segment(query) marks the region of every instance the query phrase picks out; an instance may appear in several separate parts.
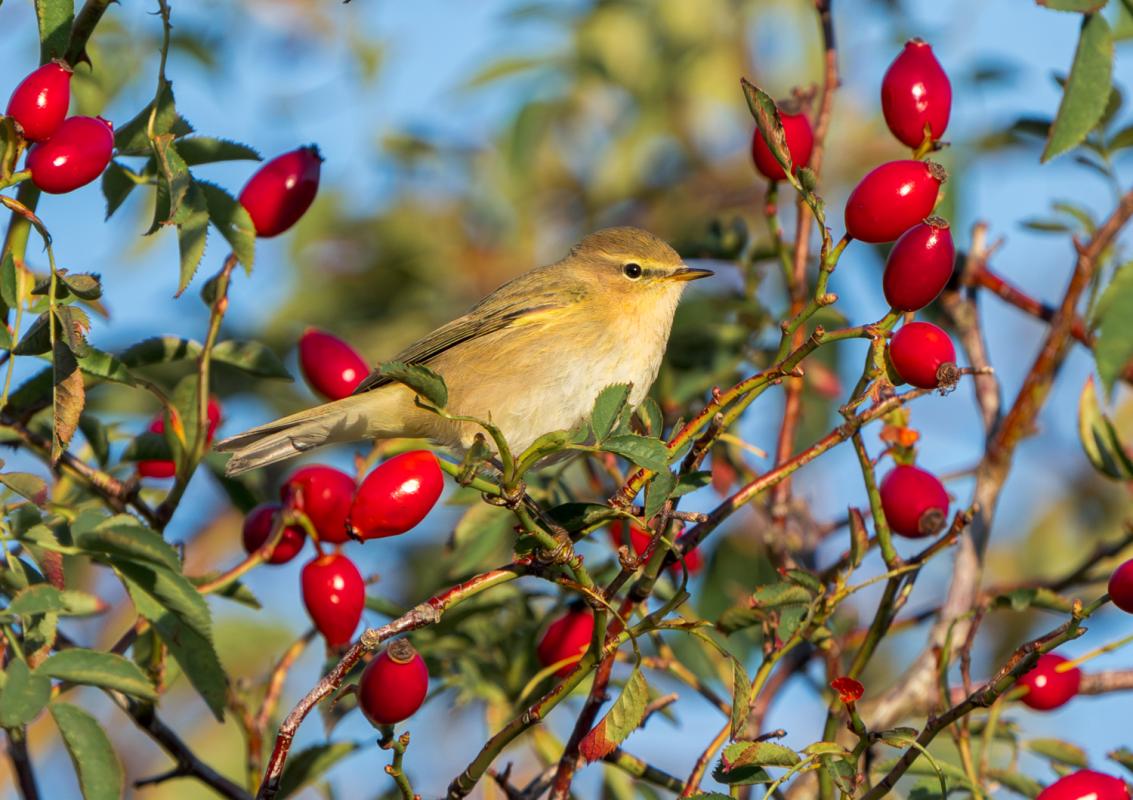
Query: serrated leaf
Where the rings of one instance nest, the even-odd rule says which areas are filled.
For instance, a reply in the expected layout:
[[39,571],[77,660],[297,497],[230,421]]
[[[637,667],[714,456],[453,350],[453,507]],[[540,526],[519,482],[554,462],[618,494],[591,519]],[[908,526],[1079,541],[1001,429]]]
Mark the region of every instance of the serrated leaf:
[[120,762],[107,735],[94,717],[79,707],[61,702],[53,702],[49,709],[75,767],[84,800],[116,800],[124,795],[124,773]]
[[195,358],[201,353],[201,345],[196,341],[174,336],[162,336],[149,338],[129,347],[119,355],[120,362],[131,368]]
[[722,758],[728,771],[741,766],[752,766],[793,767],[799,763],[800,759],[796,752],[790,748],[774,742],[766,741],[758,742],[740,742],[734,743],[725,748]]
[[1094,353],[1101,382],[1107,395],[1111,394],[1114,383],[1133,358],[1133,333],[1128,322],[1133,316],[1133,265],[1128,265],[1117,270],[1098,302],[1098,333],[1094,348]]
[[39,506],[43,506],[47,499],[47,485],[45,480],[39,476],[29,473],[12,472],[0,474],[0,484],[28,500]]
[[439,409],[444,409],[448,401],[448,390],[443,378],[437,373],[425,366],[394,361],[390,361],[380,365],[381,374],[408,387],[434,406]]
[[617,518],[617,514],[609,506],[591,503],[574,502],[553,507],[546,512],[548,519],[556,525],[571,533],[598,526]]
[[196,181],[204,193],[210,221],[228,243],[240,263],[249,271],[253,268],[256,237],[255,227],[247,211],[232,195],[222,188],[207,181]]
[[51,334],[48,324],[50,313],[44,312],[38,316],[23,334],[13,350],[13,355],[40,355],[51,351]]
[[[253,609],[262,609],[262,604],[250,588],[239,580],[228,582],[223,589],[215,590],[210,593],[210,597],[219,597],[227,599]],[[219,577],[221,573],[216,570],[199,575],[189,576],[190,582],[196,587],[209,583]]]
[[194,136],[181,139],[178,143],[178,151],[188,166],[195,166],[200,164],[239,160],[248,160],[259,161],[263,159],[257,150],[247,145],[229,140],[202,136]]
[[1107,758],[1111,759],[1119,764],[1129,771],[1133,773],[1133,751],[1125,747],[1121,747],[1107,753]]
[[834,742],[821,741],[810,744],[801,751],[807,755],[847,757],[851,755],[843,746]]
[[1076,52],[1060,105],[1041,158],[1045,162],[1077,146],[1095,126],[1104,114],[1110,95],[1114,44],[1110,27],[1102,14],[1084,16]]
[[668,467],[669,451],[666,445],[658,439],[653,439],[633,434],[622,434],[610,437],[602,443],[601,449],[623,456],[639,466],[655,472],[665,471]]
[[141,180],[140,176],[116,161],[111,161],[103,173],[100,184],[106,203],[105,219],[109,220],[114,213],[118,210]]
[[78,421],[85,404],[85,390],[83,378],[74,354],[70,348],[61,341],[57,341],[53,353],[53,431],[51,455],[52,464],[57,463],[73,437],[78,425]]
[[[132,119],[115,131],[115,148],[121,155],[152,155],[148,130],[150,117],[155,101],[152,101]],[[176,136],[184,136],[192,132],[192,127],[177,114],[171,82],[166,81],[157,97],[157,113],[154,120],[153,135],[158,136],[169,134]]]
[[36,668],[36,673],[60,680],[112,689],[143,699],[157,700],[157,693],[152,683],[135,663],[117,654],[86,649],[74,648],[54,653]]
[[785,172],[788,181],[797,188],[801,188],[796,178],[792,173],[792,163],[780,114],[774,100],[761,89],[745,79],[741,78],[741,84],[750,111],[755,121],[760,134],[768,146],[770,151]]
[[1109,140],[1106,145],[1106,149],[1110,154],[1133,146],[1133,123],[1116,132]]
[[698,471],[679,476],[676,485],[670,495],[675,498],[683,496],[710,484],[712,480],[712,474],[708,471]]
[[352,742],[339,742],[310,746],[294,754],[288,759],[281,777],[278,797],[285,798],[290,796],[313,783],[326,772],[340,761],[358,750],[359,746]]
[[155,137],[152,143],[152,147],[158,169],[157,186],[159,190],[155,204],[152,224],[146,235],[151,235],[163,226],[171,224],[181,225],[191,214],[200,214],[204,196],[199,194],[194,206],[185,206],[192,188],[195,184],[188,167],[180,156],[173,141],[173,133]]
[[595,401],[591,415],[591,426],[596,442],[600,442],[609,435],[629,397],[630,384],[615,384],[606,387],[599,394]]
[[91,449],[99,466],[104,468],[109,464],[110,448],[110,439],[108,430],[97,417],[89,413],[83,413],[79,420],[79,428]]
[[60,58],[65,55],[70,37],[74,14],[74,0],[35,0],[35,7],[40,39],[40,63],[45,64],[54,58]]
[[746,671],[738,659],[732,658],[733,674],[733,698],[730,736],[734,739],[741,734],[746,724],[751,700],[751,684]]
[[898,727],[882,731],[877,734],[877,738],[884,743],[892,747],[900,749],[904,749],[910,746],[917,740],[919,733],[917,729],[910,727]]
[[1074,767],[1083,768],[1088,767],[1088,758],[1084,750],[1071,743],[1062,740],[1051,738],[1030,739],[1023,743],[1025,748],[1052,761]]
[[13,309],[19,306],[20,300],[18,292],[18,277],[12,251],[5,252],[0,262],[0,298],[7,307]]
[[196,183],[191,183],[186,192],[184,199],[175,216],[177,222],[180,259],[180,272],[178,286],[175,296],[180,296],[189,285],[203,257],[207,241],[209,215],[204,193]]
[[1133,479],[1133,462],[1127,454],[1114,426],[1107,416],[1102,414],[1097,397],[1092,375],[1086,382],[1079,400],[1078,424],[1080,441],[1087,457],[1097,470],[1108,477],[1122,481]]
[[4,614],[24,617],[37,614],[52,613],[67,616],[85,616],[101,613],[106,610],[106,604],[95,596],[76,590],[62,590],[45,582],[28,587],[17,594],[3,612]]
[[83,309],[73,305],[65,305],[56,307],[56,314],[59,324],[59,337],[57,337],[57,343],[61,340],[74,355],[79,358],[89,355],[89,347],[85,339],[91,327],[90,318]]
[[609,754],[641,724],[649,697],[648,683],[640,669],[635,666],[630,676],[614,704],[600,722],[585,735],[579,744],[579,753],[589,762],[598,760]]
[[227,340],[216,345],[212,352],[212,361],[229,365],[258,377],[294,380],[279,357],[267,347],[259,342]]
[[1037,0],[1038,4],[1052,10],[1068,12],[1087,13],[1092,13],[1100,10],[1107,4],[1108,0]]
[[60,280],[65,284],[72,294],[81,299],[91,301],[99,299],[102,294],[102,289],[99,276],[91,273],[68,273],[59,275]]
[[84,356],[78,358],[79,367],[85,374],[100,379],[131,386],[136,384],[135,378],[121,361],[115,356],[88,345]]
[[150,564],[179,573],[181,569],[180,560],[176,550],[156,532],[141,525],[128,515],[120,515],[110,518],[92,530],[79,532],[75,538],[75,545],[89,553],[109,556],[116,562],[122,559],[144,564]]
[[659,405],[652,397],[647,397],[636,410],[639,416],[645,424],[648,434],[652,436],[660,438],[663,432],[664,424],[663,414]]
[[25,725],[37,716],[50,699],[51,683],[47,677],[34,674],[25,662],[18,658],[12,658],[4,671],[4,684],[0,696],[0,726],[7,728],[15,728]]
[[659,512],[671,495],[677,484],[677,476],[668,469],[662,469],[655,474],[646,487],[644,509],[644,516],[647,521]]
[[1010,791],[1027,798],[1037,798],[1043,789],[1042,785],[1028,776],[1009,770],[989,769],[987,774],[990,779],[999,783]]

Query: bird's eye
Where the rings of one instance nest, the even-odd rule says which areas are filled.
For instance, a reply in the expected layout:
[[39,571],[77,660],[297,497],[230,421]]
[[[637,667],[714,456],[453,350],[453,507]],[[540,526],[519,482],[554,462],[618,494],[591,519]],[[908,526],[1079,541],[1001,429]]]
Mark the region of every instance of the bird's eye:
[[624,275],[631,280],[635,280],[641,277],[643,273],[643,269],[639,264],[631,262],[624,265],[623,270]]

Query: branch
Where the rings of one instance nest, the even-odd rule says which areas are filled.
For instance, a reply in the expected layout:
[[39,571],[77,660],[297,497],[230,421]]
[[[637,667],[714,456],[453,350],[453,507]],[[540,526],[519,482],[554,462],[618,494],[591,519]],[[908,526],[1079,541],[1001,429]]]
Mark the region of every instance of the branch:
[[25,800],[39,800],[40,795],[38,789],[36,778],[27,748],[26,735],[26,728],[7,730],[8,746],[8,753],[17,781],[21,797]]

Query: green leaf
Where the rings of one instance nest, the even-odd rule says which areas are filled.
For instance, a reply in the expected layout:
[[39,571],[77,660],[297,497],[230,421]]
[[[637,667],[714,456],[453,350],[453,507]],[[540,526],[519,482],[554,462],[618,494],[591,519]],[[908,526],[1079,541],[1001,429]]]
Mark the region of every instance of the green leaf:
[[739,742],[728,746],[724,752],[724,758],[729,765],[728,769],[734,769],[740,766],[751,766],[793,767],[799,763],[800,759],[796,752],[792,749],[774,742],[764,741],[760,742]]
[[1110,154],[1126,148],[1133,147],[1133,124],[1131,124],[1116,132],[1109,140],[1106,145],[1106,149]]
[[52,464],[57,463],[62,454],[67,448],[77,429],[79,419],[85,404],[85,389],[83,377],[71,348],[62,341],[57,340],[53,352],[53,393],[52,397],[53,419],[53,431],[51,455]]
[[40,355],[51,351],[51,333],[48,327],[49,312],[44,312],[38,316],[23,334],[13,351],[13,355]]
[[1099,11],[1107,4],[1108,0],[1037,0],[1038,4],[1052,10],[1068,12],[1091,13]]
[[1029,777],[1021,773],[1008,770],[990,769],[987,774],[990,779],[997,782],[1014,793],[1029,798],[1037,798],[1043,789],[1041,784]]
[[824,587],[822,583],[812,573],[799,569],[789,569],[784,572],[784,576],[789,582],[802,587],[812,594],[816,596],[823,593]]
[[[212,591],[210,596],[224,598],[253,609],[261,609],[262,605],[250,588],[238,580],[229,582],[223,589]],[[212,571],[199,575],[190,576],[189,581],[196,587],[213,581],[221,575],[220,571]]]
[[716,781],[729,785],[736,786],[771,783],[773,779],[763,767],[753,764],[744,764],[734,763],[733,759],[740,756],[751,742],[739,742],[728,745],[722,753],[719,761],[713,771],[713,777]]
[[106,202],[105,220],[109,220],[114,213],[120,208],[135,187],[142,181],[141,177],[117,161],[111,161],[102,174],[101,183],[101,189]]
[[1042,738],[1024,741],[1024,747],[1032,752],[1042,756],[1053,762],[1064,764],[1072,767],[1083,768],[1088,767],[1088,757],[1082,749],[1068,742],[1052,738]]
[[[115,146],[120,155],[151,155],[151,149],[148,128],[154,102],[153,100],[132,119],[115,132]],[[175,136],[184,136],[192,132],[192,127],[177,114],[171,82],[166,81],[157,98],[157,112],[154,122],[153,132],[156,137],[171,133]]]
[[712,476],[710,471],[698,471],[678,476],[677,483],[671,494],[672,497],[681,497],[706,486],[711,483]]
[[253,268],[256,236],[255,227],[246,209],[226,190],[208,181],[196,181],[204,193],[210,221],[227,242],[239,261],[248,271]]
[[216,345],[212,352],[212,361],[231,366],[258,377],[293,380],[291,375],[276,354],[260,342],[227,340]]
[[741,734],[746,724],[751,700],[751,684],[746,671],[738,659],[732,658],[733,672],[733,698],[730,736],[734,739]]
[[1133,772],[1133,751],[1126,747],[1121,747],[1108,753],[1106,757],[1121,765],[1128,771]]
[[1068,613],[1072,611],[1074,601],[1045,587],[1023,587],[1006,592],[994,598],[993,607],[1009,607],[1015,611],[1022,611],[1032,607],[1063,613]]
[[1114,47],[1110,27],[1102,14],[1092,14],[1084,17],[1076,53],[1057,114],[1040,161],[1045,162],[1077,146],[1102,118],[1109,100]]
[[649,435],[660,438],[663,432],[664,426],[663,414],[659,405],[652,397],[647,397],[637,409],[637,413],[645,424]]
[[136,385],[135,378],[121,361],[115,356],[88,345],[86,354],[78,359],[79,368],[87,375],[100,379],[131,386]]
[[616,384],[607,387],[601,391],[595,401],[591,417],[591,425],[596,442],[600,442],[609,435],[628,399],[630,388],[630,384]]
[[204,193],[196,183],[190,183],[183,201],[175,216],[177,224],[180,259],[180,272],[178,288],[174,296],[180,296],[189,285],[203,257],[207,241],[209,215]]
[[909,747],[917,740],[919,733],[916,728],[908,727],[898,727],[882,731],[877,734],[878,739],[888,746],[900,749],[905,749]]
[[311,746],[294,754],[288,759],[281,777],[278,797],[282,799],[292,795],[315,782],[319,777],[340,761],[360,749],[358,744],[351,742],[339,742]]
[[124,776],[122,767],[109,738],[95,718],[79,707],[61,702],[53,702],[49,709],[74,764],[84,800],[114,800],[124,796]]
[[761,89],[742,77],[741,83],[747,103],[758,129],[776,160],[782,167],[787,176],[787,180],[796,188],[801,190],[798,180],[792,173],[792,163],[780,114],[774,100]]
[[0,474],[0,483],[5,487],[39,506],[43,506],[47,499],[47,485],[45,480],[36,474],[11,472]]
[[649,698],[649,687],[641,670],[635,666],[621,693],[603,719],[585,735],[579,744],[579,753],[589,762],[599,760],[609,754],[641,724]]
[[443,378],[437,373],[427,367],[420,365],[391,361],[380,365],[381,374],[408,387],[438,409],[444,409],[448,401],[448,390]]
[[666,468],[658,471],[646,486],[644,509],[644,519],[650,519],[659,512],[669,498],[676,487],[677,481],[677,476]]
[[808,755],[818,755],[842,757],[849,757],[850,753],[841,745],[834,742],[821,741],[810,744],[801,751]]
[[35,0],[35,7],[40,39],[40,63],[45,64],[54,58],[60,58],[65,55],[70,36],[74,15],[74,0]]
[[18,277],[14,260],[11,250],[8,250],[0,261],[0,297],[6,307],[13,309],[19,306],[20,299],[18,292]]
[[136,590],[140,590],[153,599],[201,637],[207,640],[211,640],[211,622],[209,609],[203,597],[185,576],[161,567],[144,565],[131,562],[119,562],[114,565],[128,581],[127,585],[133,598]]
[[51,612],[67,616],[86,616],[101,613],[107,609],[106,604],[96,596],[77,590],[61,590],[47,583],[38,583],[20,591],[3,611],[4,614],[24,617]]
[[1098,331],[1094,352],[1100,379],[1107,395],[1112,393],[1113,385],[1133,358],[1133,331],[1128,323],[1133,317],[1133,265],[1126,265],[1115,272],[1113,278],[1099,300],[1097,317]]
[[1087,381],[1080,396],[1078,420],[1080,440],[1087,457],[1097,470],[1108,477],[1122,481],[1133,479],[1133,462],[1128,455],[1110,419],[1101,412],[1092,375]]
[[546,512],[548,519],[556,525],[570,533],[574,533],[601,525],[618,518],[617,514],[609,506],[591,503],[573,502],[553,507]]
[[116,562],[120,559],[162,567],[178,573],[182,570],[178,552],[156,532],[139,524],[133,517],[124,514],[111,517],[92,530],[79,533],[74,545],[90,553],[109,556]]
[[19,658],[12,658],[4,672],[4,684],[0,696],[0,727],[13,728],[25,725],[36,717],[50,699],[51,683],[47,677],[31,672],[25,662]]
[[659,440],[631,434],[624,434],[610,437],[602,443],[601,449],[623,456],[639,466],[658,473],[668,469],[669,451],[666,445]]
[[133,368],[195,358],[201,353],[201,345],[193,340],[172,336],[160,336],[150,338],[129,347],[119,355],[119,360],[129,368]]
[[59,325],[57,344],[61,342],[77,357],[83,357],[89,354],[89,346],[86,341],[86,336],[91,326],[90,318],[82,308],[72,305],[57,306],[56,313]]
[[72,294],[81,299],[91,301],[99,299],[102,294],[102,289],[99,275],[88,273],[68,273],[59,275],[60,280],[65,284]]
[[166,225],[182,223],[192,211],[199,211],[199,208],[183,208],[191,187],[195,185],[188,167],[181,158],[172,139],[172,133],[153,139],[152,146],[158,168],[157,181],[157,191],[152,222],[145,235],[151,235]]
[[132,439],[120,457],[120,461],[147,461],[151,460],[170,461],[174,459],[174,454],[164,434],[147,431]]
[[74,648],[58,652],[50,656],[36,669],[36,673],[57,679],[79,684],[92,685],[115,690],[143,699],[157,700],[157,693],[151,682],[135,663],[117,654],[86,649]]
[[178,142],[178,150],[185,162],[190,166],[202,164],[238,160],[248,160],[259,161],[263,159],[255,149],[247,145],[228,140],[201,136],[187,137]]

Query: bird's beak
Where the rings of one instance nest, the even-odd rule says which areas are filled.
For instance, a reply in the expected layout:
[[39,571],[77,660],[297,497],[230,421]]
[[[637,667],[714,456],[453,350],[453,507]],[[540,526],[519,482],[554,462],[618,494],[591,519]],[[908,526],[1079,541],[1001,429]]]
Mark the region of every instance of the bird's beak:
[[695,268],[684,266],[671,273],[669,277],[674,280],[686,282],[708,277],[715,275],[711,270]]

